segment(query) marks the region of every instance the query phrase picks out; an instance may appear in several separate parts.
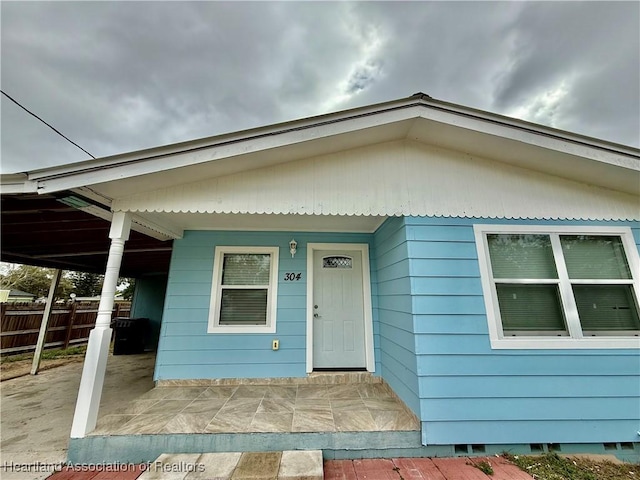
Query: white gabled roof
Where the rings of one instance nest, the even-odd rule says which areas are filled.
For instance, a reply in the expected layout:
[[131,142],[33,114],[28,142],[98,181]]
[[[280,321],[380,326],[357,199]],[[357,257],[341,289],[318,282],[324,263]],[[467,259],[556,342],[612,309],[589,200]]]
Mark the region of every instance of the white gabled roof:
[[[267,214],[363,215],[380,216],[393,214],[495,216],[548,218],[639,218],[638,196],[640,189],[640,150],[433,99],[422,93],[399,100],[233,133],[71,164],[2,177],[3,192],[28,192],[51,193],[68,190],[89,192],[114,209],[153,213],[148,215],[159,228],[170,220],[166,213],[175,213],[170,229],[179,231],[184,212]],[[473,180],[455,177],[477,175],[492,184],[517,179],[530,203],[544,182],[549,201],[541,203],[557,206],[542,216],[543,205],[533,208],[508,197],[478,187],[474,206],[441,201],[447,196],[425,195],[421,200],[388,193],[395,201],[377,205],[379,198],[366,194],[366,188],[391,190],[400,180],[390,181],[399,172],[395,170],[380,182],[358,183],[358,171],[368,167],[384,173],[390,145],[412,146],[445,153],[432,163],[415,160],[405,164],[403,189],[416,189],[414,175],[424,175],[428,165],[443,173],[453,188],[464,189],[466,198],[474,191]],[[331,181],[331,172],[312,168],[312,162],[336,156],[341,159],[333,168],[356,176],[356,201],[334,189],[317,184],[304,175],[321,175],[323,183]],[[281,192],[290,195],[298,191],[300,198],[292,205],[272,191],[257,201],[247,188],[264,178],[271,182],[265,189],[281,184],[284,177],[297,183],[297,189]],[[342,169],[340,162],[357,157],[362,148],[378,152],[368,165]],[[468,162],[468,170],[458,163],[441,163],[446,154]],[[557,203],[565,197],[573,207],[566,213],[566,202]],[[294,167],[297,176],[287,175]],[[431,189],[438,184],[432,177]],[[309,197],[309,191],[316,191],[315,197]],[[504,206],[495,209],[496,201]]]
[[[640,172],[640,150],[633,148],[433,99],[424,94],[416,94],[404,99],[263,127],[91,160],[26,172],[33,191],[51,192],[125,179],[193,166],[219,162],[226,159],[251,156],[277,150],[285,162],[307,154],[317,155],[359,146],[404,138],[413,139],[463,152],[489,149],[488,142],[510,146],[531,147],[556,153],[560,160],[573,157],[636,172]],[[220,168],[222,174],[234,173],[234,168]],[[252,169],[257,165],[243,164],[241,169]],[[521,161],[532,168],[531,158]],[[551,166],[543,163],[540,169],[544,171]],[[572,171],[568,169],[565,176],[572,178]],[[504,153],[501,159],[511,163]],[[203,177],[199,174],[192,179],[198,179]],[[481,155],[495,158],[495,155]]]

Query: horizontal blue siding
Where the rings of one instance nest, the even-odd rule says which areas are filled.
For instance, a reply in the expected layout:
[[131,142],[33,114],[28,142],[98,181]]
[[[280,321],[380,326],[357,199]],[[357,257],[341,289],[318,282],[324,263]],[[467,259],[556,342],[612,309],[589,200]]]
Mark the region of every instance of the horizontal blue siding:
[[555,397],[541,398],[538,393],[535,397],[479,398],[472,399],[476,406],[473,410],[469,409],[469,398],[461,398],[422,399],[421,404],[422,410],[429,413],[429,418],[431,422],[444,421],[494,421],[498,417],[500,421],[511,420],[520,420],[527,421],[540,420],[544,421],[555,420],[595,421],[600,420],[629,420],[634,421],[637,417],[638,402],[636,397],[609,397],[604,402],[602,397],[580,397],[575,395],[571,397]]
[[379,266],[378,275],[378,281],[379,283],[396,280],[409,279],[409,262],[408,257],[404,259],[387,265],[383,265]]
[[[419,355],[424,361],[418,361],[418,375],[479,375],[483,376],[496,375],[519,375],[535,377],[553,377],[557,375],[633,375],[638,376],[640,365],[637,352],[625,356],[623,349],[620,353],[609,351],[593,351],[592,355],[585,350],[568,351],[564,353],[558,350],[549,350],[538,353],[530,353],[524,350],[517,354],[513,353],[507,354],[495,350],[490,353],[479,355],[455,353],[440,354],[432,353]],[[594,384],[594,392],[599,387]]]
[[[521,432],[526,441],[522,442],[527,444],[534,443],[594,443],[617,442],[637,442],[637,429],[631,429],[629,420],[606,420],[600,419],[595,421],[571,420],[546,420],[524,421],[503,420],[499,421],[471,421],[467,420],[450,422],[423,422],[422,430],[423,442],[428,445],[442,444],[446,445],[462,443],[460,439],[466,444],[485,444],[489,438],[496,444],[513,444],[513,432]],[[587,442],[575,442],[573,438],[593,439]]]
[[478,277],[432,277],[413,276],[411,279],[412,291],[417,292],[423,292],[422,294],[426,296],[438,296],[442,295],[457,296],[478,296],[477,285],[478,287]]
[[[307,243],[366,243],[372,247],[373,235],[367,234],[273,232],[245,232],[187,231],[182,239],[174,241],[155,375],[155,380],[166,379],[250,378],[306,376],[306,327]],[[207,333],[211,293],[215,246],[280,246],[279,262],[276,334],[215,334]],[[373,304],[377,307],[376,290],[376,260],[370,254]],[[285,272],[302,272],[302,280],[295,282],[283,282]],[[299,243],[295,258],[291,258],[288,245],[292,237]],[[379,346],[379,328],[374,323],[374,346]],[[272,339],[280,339],[279,351],[271,350]],[[377,351],[375,355],[378,369],[380,355]],[[374,307],[374,322],[377,321],[377,312]]]
[[632,227],[636,243],[640,245],[640,224],[620,222],[581,222],[414,217],[406,219],[407,249],[409,255],[417,369],[424,444],[447,444],[582,443],[636,441],[640,420],[640,353],[636,350],[491,350],[488,328],[473,228],[474,223],[547,225],[624,225]]
[[374,236],[377,271],[377,294],[380,340],[380,359],[382,376],[385,380],[412,411],[419,415],[419,401],[417,367],[416,363],[414,326],[412,310],[411,285],[409,272],[410,266],[407,252],[406,233],[403,218],[393,218],[386,221],[376,232]]
[[[242,349],[230,342],[221,335],[215,335],[216,339],[210,340],[205,336],[188,335],[179,335],[168,345],[164,349],[166,359],[173,355],[168,352],[175,352],[183,357],[174,361],[182,364],[190,362],[199,355],[196,351],[206,352],[212,348],[219,350],[225,350],[239,352],[245,357],[242,363],[250,361],[257,356],[252,353],[258,351],[257,355],[267,352],[269,358],[281,364],[281,357],[287,357],[292,350],[290,348],[282,351],[262,350],[264,339],[264,335],[253,335],[247,334],[243,340]],[[305,335],[284,335],[278,334],[281,344],[294,345],[304,344]],[[189,350],[189,356],[184,356],[184,350]],[[204,363],[210,363],[213,359],[207,358]],[[229,359],[229,353],[226,353],[226,358]]]
[[[420,377],[420,389],[430,394],[426,399],[453,399],[514,398],[563,398],[586,397],[598,398],[617,397],[640,397],[640,384],[636,376],[619,374],[610,376],[594,375],[557,375],[551,378],[543,376],[537,381],[532,381],[532,376],[507,375],[477,376],[470,375],[434,376],[426,376]],[[600,389],[594,391],[593,383],[599,384]]]
[[454,322],[456,331],[462,334],[481,334],[485,335],[487,331],[484,314],[460,314],[454,315],[450,314],[440,315],[414,315],[415,323],[415,334],[446,334],[450,333],[452,327],[450,322]]
[[[285,348],[275,351],[264,349],[260,349],[234,348],[216,352],[220,352],[220,356],[224,356],[225,363],[238,364],[246,364],[249,368],[254,364],[270,364],[274,366],[281,364],[293,364],[304,362],[304,348]],[[188,366],[193,365],[218,365],[220,362],[217,355],[213,355],[210,346],[205,349],[197,350],[186,344],[182,350],[165,350],[163,353],[164,360],[167,364]],[[278,372],[274,372],[271,376],[279,377]],[[184,351],[188,349],[189,354],[185,355]]]
[[[387,312],[387,315],[392,315],[395,313],[402,313],[407,314],[412,323],[412,306],[411,297],[408,295],[393,294],[385,295],[384,284],[381,284],[379,290],[383,292],[383,294],[379,296],[379,310]],[[407,289],[410,288],[407,281]]]
[[[236,364],[230,363],[219,363],[214,365],[208,364],[191,364],[190,366],[167,364],[163,365],[162,370],[163,379],[181,379],[188,378],[199,379],[232,378],[246,378],[249,371],[252,378],[289,377],[301,377],[299,365],[295,364],[259,364],[247,365],[246,363]],[[185,370],[188,370],[188,376],[185,376]]]
[[[194,337],[206,334],[208,326],[200,321],[191,322],[193,321],[184,322],[176,322],[166,323],[164,326],[166,335],[179,337],[181,336]],[[281,337],[293,335],[306,336],[306,322],[294,321],[285,322],[285,320],[280,320],[280,325],[281,329],[279,334]],[[218,342],[226,344],[225,336],[218,336],[215,338],[219,338]],[[262,336],[258,337],[262,342]]]

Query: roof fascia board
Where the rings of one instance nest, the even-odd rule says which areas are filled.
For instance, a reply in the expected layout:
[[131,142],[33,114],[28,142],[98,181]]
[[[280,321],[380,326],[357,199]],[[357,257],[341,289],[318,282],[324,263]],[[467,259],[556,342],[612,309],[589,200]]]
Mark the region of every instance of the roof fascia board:
[[529,131],[535,133],[585,145],[592,148],[596,148],[620,154],[634,156],[640,156],[640,149],[629,146],[587,136],[538,124],[515,118],[484,111],[439,100],[433,99],[423,101],[433,108],[464,116],[478,118],[489,122]]
[[428,107],[432,109],[503,125],[586,145],[593,148],[597,148],[625,155],[640,156],[640,149],[635,148],[564,131],[517,119],[433,99],[424,94],[416,94],[407,98],[292,121],[236,132],[132,152],[60,166],[32,171],[28,173],[30,179],[35,180],[54,177],[93,169],[117,166],[195,150],[204,149],[218,145],[236,143],[264,136],[279,135],[298,130],[321,126],[330,123],[340,122],[361,116],[376,114],[383,114],[388,111],[416,106]]
[[419,107],[414,107],[384,111],[384,121],[370,115],[363,115],[351,118],[348,122],[333,121],[317,125],[312,128],[298,128],[271,134],[263,134],[253,137],[194,148],[173,153],[165,153],[113,165],[94,166],[83,170],[47,175],[30,175],[30,180],[37,180],[38,192],[47,193],[107,182],[123,178],[155,173],[217,160],[325,138],[419,117]]
[[460,118],[460,113],[433,109],[423,109],[420,116],[425,119],[460,127],[506,139],[512,140],[563,153],[593,160],[614,166],[640,171],[640,150],[631,153],[614,151],[609,149],[594,148],[594,146],[579,142],[565,136],[561,137],[547,133],[538,129],[533,130],[514,123],[507,124],[489,119],[465,115]]
[[37,182],[30,180],[26,174],[22,173],[18,173],[16,174],[6,174],[0,175],[0,192],[4,194],[37,193]]
[[110,167],[167,156],[188,151],[193,151],[221,145],[237,143],[266,136],[278,135],[344,121],[358,117],[384,113],[387,111],[401,109],[423,104],[423,102],[413,97],[408,98],[311,117],[235,132],[146,149],[95,159],[70,164],[39,169],[28,172],[29,178],[35,180],[54,177],[92,169]]

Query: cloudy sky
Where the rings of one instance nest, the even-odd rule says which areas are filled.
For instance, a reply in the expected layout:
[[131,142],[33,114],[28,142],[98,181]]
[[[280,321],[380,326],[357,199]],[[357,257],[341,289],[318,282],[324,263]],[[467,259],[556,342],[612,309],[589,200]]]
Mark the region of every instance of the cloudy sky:
[[[358,3],[272,2],[1,2],[1,89],[97,157],[213,135],[400,98],[422,91],[438,99],[486,110],[636,147],[640,146],[640,2],[362,2]],[[25,171],[84,160],[88,156],[1,96],[1,172]]]

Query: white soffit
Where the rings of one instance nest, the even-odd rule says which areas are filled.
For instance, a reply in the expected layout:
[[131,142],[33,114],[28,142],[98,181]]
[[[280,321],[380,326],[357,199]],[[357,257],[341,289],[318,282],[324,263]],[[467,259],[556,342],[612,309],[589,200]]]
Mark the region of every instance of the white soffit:
[[113,209],[137,212],[249,214],[280,214],[393,216],[402,215],[456,216],[462,217],[609,219],[632,220],[640,218],[640,196],[594,186],[479,157],[425,145],[415,141],[395,141],[237,173],[230,175],[123,197],[114,200]]
[[[623,192],[634,194],[640,193],[640,157],[604,152],[587,148],[583,145],[577,145],[555,139],[536,144],[534,135],[524,134],[531,137],[526,143],[514,138],[498,137],[490,133],[483,133],[477,130],[456,130],[445,124],[420,119],[415,122],[406,138],[423,143],[456,151],[469,155],[497,160],[501,162],[560,177]],[[566,150],[560,153],[549,145]]]
[[[365,233],[375,232],[388,217],[372,216],[326,216],[316,215],[246,214],[174,213],[155,213],[155,219],[159,222],[165,220],[180,226],[184,230],[221,230],[264,231],[317,232]],[[142,217],[150,214],[142,213],[138,215]]]

